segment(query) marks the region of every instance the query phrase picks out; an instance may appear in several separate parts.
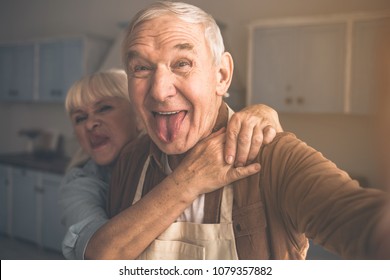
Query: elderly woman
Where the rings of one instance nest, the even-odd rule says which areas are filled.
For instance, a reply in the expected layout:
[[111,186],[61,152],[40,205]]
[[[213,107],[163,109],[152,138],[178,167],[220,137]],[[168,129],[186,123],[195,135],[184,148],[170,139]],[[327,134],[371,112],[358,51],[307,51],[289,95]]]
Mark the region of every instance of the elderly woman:
[[[62,222],[66,225],[67,230],[62,247],[64,256],[68,259],[92,259],[112,246],[110,242],[115,236],[110,235],[110,229],[125,232],[135,225],[125,222],[132,215],[132,211],[124,211],[115,219],[109,220],[106,213],[107,192],[111,166],[116,160],[124,145],[142,135],[142,127],[134,114],[128,95],[126,73],[121,70],[111,70],[104,72],[100,72],[84,78],[74,84],[70,89],[66,99],[65,106],[81,148],[79,152],[73,159],[62,183],[60,203],[63,210]],[[226,131],[217,132],[198,145],[204,149],[203,157],[213,157],[216,150],[224,151],[225,161],[217,160],[210,165],[196,165],[198,158],[189,154],[182,163],[197,167],[197,173],[196,180],[185,174],[190,172],[190,169],[183,168],[172,174],[154,188],[154,192],[145,196],[139,206],[148,207],[148,211],[159,211],[154,206],[159,204],[159,190],[168,196],[172,186],[178,187],[182,184],[188,186],[199,184],[218,183],[219,173],[231,172],[230,176],[231,182],[258,172],[258,168],[245,164],[252,160],[257,153],[262,143],[269,143],[275,135],[276,131],[282,131],[276,111],[264,105],[254,105],[234,114]],[[226,167],[234,163],[240,167],[240,172],[228,171]],[[115,258],[127,258],[126,254],[119,256],[111,256]],[[105,236],[103,243],[101,236]],[[125,251],[132,248],[124,248]]]

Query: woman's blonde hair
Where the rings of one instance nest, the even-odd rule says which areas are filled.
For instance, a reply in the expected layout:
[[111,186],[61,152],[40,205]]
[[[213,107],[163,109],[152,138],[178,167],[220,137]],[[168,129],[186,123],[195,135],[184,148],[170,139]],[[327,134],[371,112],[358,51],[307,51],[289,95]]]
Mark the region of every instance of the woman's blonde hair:
[[91,103],[100,98],[107,97],[118,97],[123,98],[130,103],[128,92],[127,76],[125,71],[120,69],[111,69],[109,70],[95,73],[85,77],[74,83],[68,91],[65,102],[65,108],[68,115],[69,115],[77,108]]

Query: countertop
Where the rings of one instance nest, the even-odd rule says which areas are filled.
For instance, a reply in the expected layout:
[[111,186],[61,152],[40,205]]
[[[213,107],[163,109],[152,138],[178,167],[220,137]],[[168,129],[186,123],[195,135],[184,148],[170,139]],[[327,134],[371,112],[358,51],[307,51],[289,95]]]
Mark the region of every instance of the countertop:
[[25,153],[10,153],[8,154],[0,154],[0,164],[12,165],[18,167],[34,169],[34,170],[53,173],[60,174],[64,174],[67,166],[70,161],[70,158],[62,156],[37,156],[33,154]]

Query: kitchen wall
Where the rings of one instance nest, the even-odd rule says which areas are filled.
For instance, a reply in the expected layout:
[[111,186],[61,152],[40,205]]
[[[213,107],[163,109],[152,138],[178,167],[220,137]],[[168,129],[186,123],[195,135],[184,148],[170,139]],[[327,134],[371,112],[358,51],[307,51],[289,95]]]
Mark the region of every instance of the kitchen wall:
[[[127,21],[137,10],[154,1],[138,0],[66,0],[1,0],[0,5],[0,41],[12,41],[68,35],[92,34],[114,40],[121,31],[120,25]],[[232,106],[238,110],[244,105],[247,70],[247,56],[248,24],[257,19],[336,14],[390,10],[390,1],[386,0],[255,0],[189,0],[188,2],[199,6],[212,14],[224,27],[223,31],[227,47],[235,59],[234,93],[230,98]],[[354,174],[365,177],[371,185],[380,185],[382,180],[377,168],[378,164],[376,153],[375,120],[366,116],[356,116],[321,114],[308,115],[282,114],[280,116],[284,129],[293,131],[300,137],[314,147],[320,150],[341,167]],[[0,153],[24,150],[26,144],[25,140],[17,136],[17,132],[22,128],[44,127],[61,131],[66,136],[67,152],[71,153],[75,146],[75,140],[61,104],[40,104],[26,103],[20,104],[0,102]]]

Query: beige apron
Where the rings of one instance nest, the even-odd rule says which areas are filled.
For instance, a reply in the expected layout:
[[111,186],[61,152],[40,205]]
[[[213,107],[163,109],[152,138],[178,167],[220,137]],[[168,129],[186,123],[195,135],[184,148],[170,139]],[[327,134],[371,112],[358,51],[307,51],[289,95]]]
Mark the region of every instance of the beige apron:
[[[231,185],[224,187],[222,198],[220,216],[220,224],[200,224],[188,222],[175,222],[169,226],[166,230],[151,243],[137,259],[142,260],[213,260],[233,260],[238,259],[235,242],[232,221],[233,190]],[[137,188],[133,204],[138,201],[141,197],[147,169],[151,158],[149,156],[146,162],[145,162]]]

